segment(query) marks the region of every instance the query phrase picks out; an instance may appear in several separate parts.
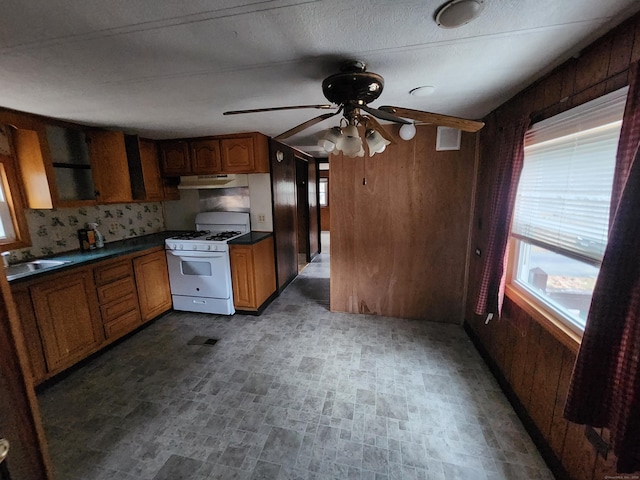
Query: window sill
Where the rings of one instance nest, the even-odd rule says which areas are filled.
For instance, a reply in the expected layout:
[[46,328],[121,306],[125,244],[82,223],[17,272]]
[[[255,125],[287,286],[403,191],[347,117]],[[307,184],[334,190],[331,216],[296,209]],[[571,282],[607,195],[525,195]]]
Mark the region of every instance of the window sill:
[[544,308],[536,302],[524,291],[513,284],[508,284],[505,289],[505,295],[519,307],[521,308],[562,344],[576,354],[580,347],[582,335],[576,332],[555,317],[553,313]]

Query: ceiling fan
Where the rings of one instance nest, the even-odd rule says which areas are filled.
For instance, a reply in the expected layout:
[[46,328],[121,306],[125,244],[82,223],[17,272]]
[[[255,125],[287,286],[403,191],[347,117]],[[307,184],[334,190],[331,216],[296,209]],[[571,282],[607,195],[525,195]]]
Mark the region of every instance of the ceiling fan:
[[469,132],[476,132],[484,126],[483,122],[423,111],[393,106],[382,106],[378,108],[373,108],[367,105],[376,100],[382,92],[384,85],[383,77],[375,73],[366,71],[366,65],[360,61],[347,61],[342,64],[339,72],[324,79],[322,83],[323,95],[333,104],[304,105],[229,111],[222,113],[228,115],[296,109],[316,109],[325,110],[337,108],[335,112],[325,113],[306,121],[275,137],[278,140],[283,140],[327,119],[342,113],[341,126],[329,129],[321,142],[328,154],[337,149],[349,156],[364,156],[364,148],[357,129],[358,124],[365,126],[365,137],[370,154],[381,153],[389,143],[395,143],[393,136],[382,128],[377,119],[388,121],[403,125],[400,131],[401,138],[410,139],[415,135],[414,122],[434,124],[458,129]]

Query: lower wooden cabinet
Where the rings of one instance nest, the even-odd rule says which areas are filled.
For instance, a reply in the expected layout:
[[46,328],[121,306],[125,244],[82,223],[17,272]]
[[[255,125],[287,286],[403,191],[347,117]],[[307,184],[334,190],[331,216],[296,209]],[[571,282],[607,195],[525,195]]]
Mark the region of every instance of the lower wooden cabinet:
[[71,365],[96,350],[105,338],[100,319],[94,285],[90,270],[85,269],[71,273],[57,275],[31,286],[30,291],[34,312],[41,339],[48,372],[57,372]]
[[268,237],[254,245],[230,245],[230,259],[234,300],[234,307],[239,310],[257,311],[268,298],[274,293],[276,288],[275,269],[274,248],[273,237]]
[[140,306],[140,310],[143,322],[149,320],[169,310],[172,306],[172,301],[169,282],[166,255],[164,250],[160,250],[155,252],[140,256],[133,260],[137,290]]
[[121,336],[135,329],[142,323],[140,313],[135,281],[131,258],[119,259],[94,268],[94,276],[96,284],[101,316],[107,338],[110,339]]
[[11,285],[12,294],[21,322],[34,382],[38,384],[69,367],[171,308],[172,306],[165,253],[161,246],[148,250],[82,267]]

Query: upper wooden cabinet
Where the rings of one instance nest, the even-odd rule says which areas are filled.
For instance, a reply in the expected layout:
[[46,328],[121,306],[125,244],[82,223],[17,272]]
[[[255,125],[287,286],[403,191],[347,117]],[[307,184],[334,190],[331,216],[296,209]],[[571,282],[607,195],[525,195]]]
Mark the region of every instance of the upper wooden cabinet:
[[269,173],[268,137],[259,133],[251,133],[249,134],[238,134],[220,137],[220,142],[221,160],[223,173]]
[[173,142],[161,142],[159,145],[159,152],[162,174],[166,176],[177,176],[190,174],[191,167],[189,155],[189,147],[187,143],[183,141],[175,141]]
[[125,140],[123,133],[114,131],[92,130],[87,133],[89,149],[89,156],[95,189],[95,197],[98,203],[125,203],[133,200]]
[[221,172],[220,151],[220,146],[218,140],[189,141],[190,150],[191,170],[191,174],[196,175],[203,175]]
[[160,159],[163,176],[201,175],[214,174],[222,173],[220,158],[220,142],[216,139],[203,139],[201,140],[179,141],[164,142],[160,143]]
[[160,155],[160,161],[162,173],[165,177],[188,175],[227,174],[242,173],[269,173],[268,148],[268,138],[260,133],[248,133],[213,137],[163,142],[159,143]]
[[173,191],[168,198],[160,172],[156,142],[133,135],[126,135],[122,132],[93,129],[86,131],[48,125],[38,130],[16,129],[13,134],[16,155],[20,168],[28,206],[32,209],[115,203],[126,203],[134,201],[158,201],[173,198]]
[[125,140],[131,185],[134,201],[160,201],[165,199],[162,180],[158,160],[158,155],[156,143],[152,140],[144,139],[134,135],[124,135]]

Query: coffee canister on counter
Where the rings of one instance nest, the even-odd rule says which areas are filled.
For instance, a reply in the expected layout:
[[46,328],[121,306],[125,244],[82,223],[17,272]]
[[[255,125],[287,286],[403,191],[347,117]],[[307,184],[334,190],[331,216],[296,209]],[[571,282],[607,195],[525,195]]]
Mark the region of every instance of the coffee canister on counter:
[[94,231],[86,229],[78,229],[78,237],[81,251],[87,251],[92,250],[96,248],[95,243],[95,236]]

